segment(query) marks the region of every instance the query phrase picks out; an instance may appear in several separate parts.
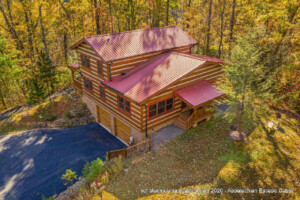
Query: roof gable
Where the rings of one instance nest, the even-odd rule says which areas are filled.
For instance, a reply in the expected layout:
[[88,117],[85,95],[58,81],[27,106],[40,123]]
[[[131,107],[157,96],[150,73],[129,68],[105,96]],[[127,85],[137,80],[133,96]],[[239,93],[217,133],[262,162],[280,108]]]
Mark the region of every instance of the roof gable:
[[165,27],[149,29],[132,31],[109,34],[85,37],[70,47],[74,50],[78,45],[84,42],[88,43],[105,62],[117,60],[130,57],[144,54],[164,50],[171,49],[184,46],[193,45],[197,44],[198,42],[188,35],[186,33],[176,26],[168,26],[170,27]]

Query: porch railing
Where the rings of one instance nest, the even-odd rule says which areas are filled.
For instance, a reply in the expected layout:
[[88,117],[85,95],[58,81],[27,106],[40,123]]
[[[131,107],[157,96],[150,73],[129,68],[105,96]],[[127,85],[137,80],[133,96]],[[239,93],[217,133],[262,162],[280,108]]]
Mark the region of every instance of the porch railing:
[[74,89],[81,90],[82,88],[82,84],[81,86],[80,80],[74,78],[73,81],[73,85]]
[[194,125],[199,122],[205,119],[212,117],[212,116],[215,112],[215,108],[214,107],[210,105],[211,106],[207,106],[195,111],[191,114],[187,120],[187,130],[191,129],[193,125]]

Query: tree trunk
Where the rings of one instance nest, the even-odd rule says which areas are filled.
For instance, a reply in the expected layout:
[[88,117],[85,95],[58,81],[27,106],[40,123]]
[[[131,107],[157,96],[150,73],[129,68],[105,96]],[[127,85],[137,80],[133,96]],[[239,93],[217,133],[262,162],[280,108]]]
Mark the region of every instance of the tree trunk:
[[111,20],[111,33],[115,32],[114,31],[113,26],[113,18],[112,13],[111,0],[109,0],[109,9]]
[[167,0],[167,4],[166,17],[166,26],[168,26],[169,20],[169,0]]
[[6,0],[7,7],[8,13],[8,15],[10,19],[12,26],[14,26],[14,24],[11,12],[10,4],[10,0]]
[[230,23],[230,36],[229,40],[230,39],[229,43],[231,44],[231,43],[233,39],[233,34],[235,19],[235,14],[236,0],[233,0],[232,9],[232,11]]
[[44,46],[46,55],[49,59],[49,53],[47,45],[45,32],[43,24],[42,9],[42,3],[39,7],[40,24],[40,26],[42,35],[42,39]]
[[188,7],[192,6],[191,5],[191,1],[193,0],[189,0]]
[[206,55],[209,55],[210,41],[210,35],[211,23],[212,7],[213,0],[210,0],[209,5],[209,13],[207,23],[207,27],[208,25],[207,30],[206,45]]
[[65,64],[68,64],[68,41],[67,34],[67,30],[64,31],[63,40],[63,46],[64,52]]
[[243,129],[243,120],[244,108],[244,104],[246,89],[248,83],[248,79],[246,78],[244,81],[243,93],[242,94],[241,105],[239,109],[240,113],[239,111],[239,116],[237,116],[239,120],[238,127],[239,128],[237,130],[241,133]]
[[95,15],[96,29],[96,33],[97,35],[101,34],[100,27],[100,14],[99,10],[100,8],[98,6],[97,0],[94,0]]
[[[224,0],[223,5],[223,6],[220,16],[221,23],[220,27],[221,25],[220,30],[220,41],[218,51],[218,58],[222,57],[221,56],[221,50],[223,43],[223,36],[224,20],[224,15],[226,4],[226,0]],[[220,3],[222,1],[219,1],[219,5]]]
[[6,106],[2,92],[2,88],[0,86],[0,95],[1,101],[5,109],[6,109]]
[[33,36],[32,29],[30,23],[29,14],[31,17],[31,11],[27,9],[26,4],[26,2],[24,2],[21,0],[20,1],[22,4],[24,11],[25,22],[27,29],[27,34],[28,40],[30,51],[31,62],[34,63],[34,54],[35,56],[34,51],[33,40]]
[[[8,27],[8,29],[13,39],[17,40],[17,49],[19,49],[23,50],[24,48],[23,42],[19,39],[19,37],[12,23],[11,24],[6,14],[2,5],[0,4],[0,10],[2,14],[7,27]],[[1,4],[1,0],[0,1]]]

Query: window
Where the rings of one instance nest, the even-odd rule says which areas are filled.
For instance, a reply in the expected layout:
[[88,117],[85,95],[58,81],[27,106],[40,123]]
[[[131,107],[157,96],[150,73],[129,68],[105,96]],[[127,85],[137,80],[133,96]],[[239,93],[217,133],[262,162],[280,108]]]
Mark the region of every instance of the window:
[[164,113],[173,109],[173,106],[174,98],[171,98],[164,100],[157,103],[153,104],[149,106],[149,117],[150,119],[160,115]]
[[181,102],[181,109],[187,108],[185,107],[187,106],[185,102]]
[[81,60],[82,66],[87,67],[85,68],[90,68],[90,61],[88,57],[82,54],[81,55]]
[[102,63],[99,61],[97,61],[98,74],[103,75],[103,70]]
[[100,86],[100,98],[105,99],[105,91],[104,87]]
[[118,97],[118,108],[126,112],[126,113],[130,114],[130,102],[127,100],[119,96]]
[[149,118],[151,118],[157,115],[157,104],[153,104],[149,106]]
[[89,90],[92,91],[93,89],[92,85],[92,81],[85,77],[83,77],[84,81],[84,87]]
[[167,99],[166,102],[166,111],[168,111],[173,109],[173,98],[169,99]]

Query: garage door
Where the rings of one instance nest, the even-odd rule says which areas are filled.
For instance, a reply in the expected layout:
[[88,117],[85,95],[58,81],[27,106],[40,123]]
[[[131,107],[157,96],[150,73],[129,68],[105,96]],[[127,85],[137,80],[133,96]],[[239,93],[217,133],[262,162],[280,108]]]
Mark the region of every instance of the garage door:
[[99,123],[104,126],[108,129],[111,130],[111,125],[110,114],[106,111],[100,107],[98,106],[97,106],[98,122]]
[[129,145],[130,141],[131,130],[130,126],[129,126],[125,124],[121,121],[116,118],[114,120],[115,124],[114,122],[115,128],[115,134],[124,141],[128,143]]

